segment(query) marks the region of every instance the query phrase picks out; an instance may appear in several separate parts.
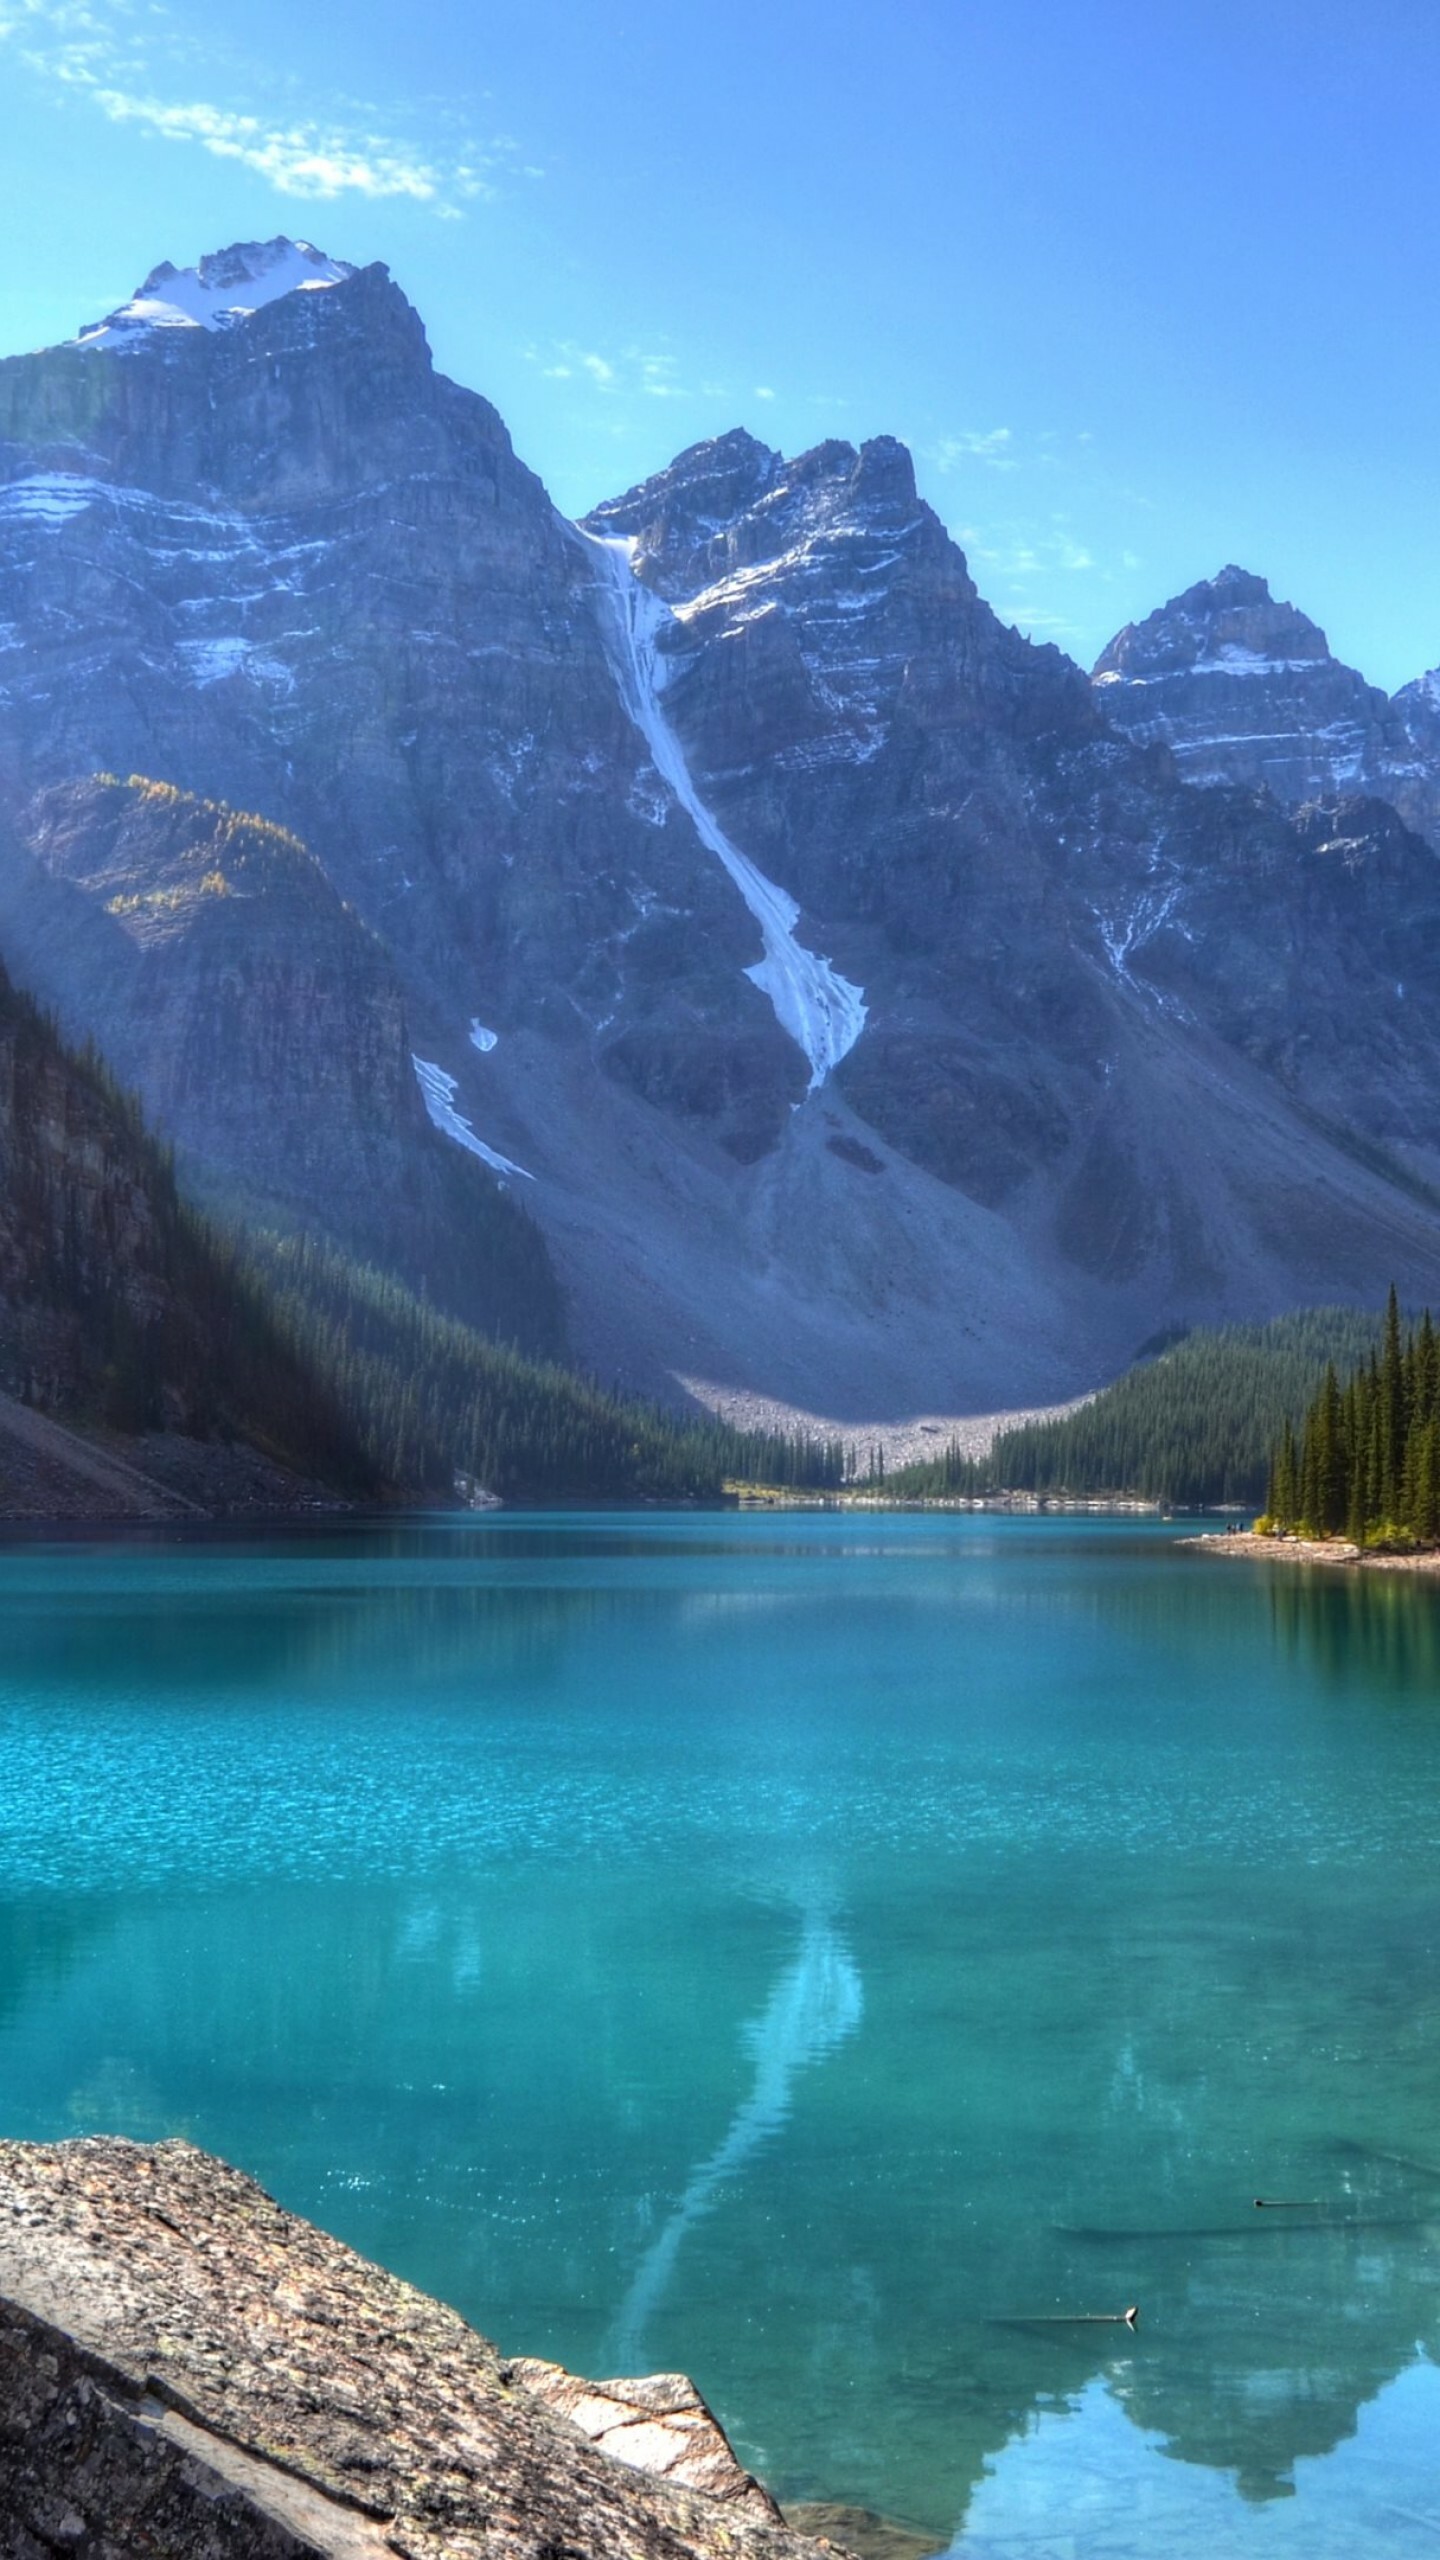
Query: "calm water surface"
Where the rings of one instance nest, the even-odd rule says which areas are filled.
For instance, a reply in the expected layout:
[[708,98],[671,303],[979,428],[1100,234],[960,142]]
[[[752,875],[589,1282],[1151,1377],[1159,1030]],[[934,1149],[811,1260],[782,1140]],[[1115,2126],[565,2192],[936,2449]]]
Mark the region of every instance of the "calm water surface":
[[[33,1544],[0,1552],[0,2131],[189,2136],[252,2170],[282,2200],[458,2306],[504,2345],[597,2373],[688,2368],[780,2495],[870,2507],[978,2560],[1193,2552],[1324,2560],[1440,2549],[1440,1586],[1206,1561],[1135,1524],[935,1517],[513,1516],[257,1541]],[[1139,2333],[1053,2319],[1142,2304]]]

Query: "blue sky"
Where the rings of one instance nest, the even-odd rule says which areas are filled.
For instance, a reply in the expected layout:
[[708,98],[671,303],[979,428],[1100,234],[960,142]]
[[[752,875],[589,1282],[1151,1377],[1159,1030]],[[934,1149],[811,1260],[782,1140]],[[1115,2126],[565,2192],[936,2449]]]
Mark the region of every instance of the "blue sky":
[[383,257],[422,312],[440,364],[493,399],[561,505],[576,512],[737,422],[792,452],[829,435],[900,434],[914,449],[922,489],[965,546],[979,586],[1006,618],[1090,661],[1116,627],[1234,558],[1316,615],[1339,653],[1389,687],[1440,661],[1440,366],[1435,307],[1440,263],[1440,7],[1424,0],[1045,0],[629,0],[352,0],[346,13],[251,0],[0,0],[0,350],[50,343],[125,298],[153,263],[284,230],[357,262]]

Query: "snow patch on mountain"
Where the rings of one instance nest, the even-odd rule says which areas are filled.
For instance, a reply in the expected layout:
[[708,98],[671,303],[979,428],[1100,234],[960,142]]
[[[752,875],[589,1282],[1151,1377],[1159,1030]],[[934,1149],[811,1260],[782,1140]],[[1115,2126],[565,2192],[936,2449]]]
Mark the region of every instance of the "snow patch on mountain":
[[108,493],[105,485],[83,476],[64,473],[42,473],[29,475],[0,489],[0,521],[26,521],[51,525],[65,524]]
[[[227,560],[237,548],[259,552],[262,543],[254,521],[233,511],[199,507],[140,488],[69,472],[46,472],[27,475],[0,488],[0,522],[61,526],[93,507],[106,507],[118,517],[127,533],[160,558],[208,563]],[[290,548],[319,552],[328,547],[318,542]]]
[[1151,687],[1171,682],[1185,682],[1191,677],[1223,676],[1243,678],[1312,673],[1319,662],[1314,657],[1271,657],[1234,643],[1222,645],[1215,655],[1195,659],[1170,668],[1161,668],[1144,675],[1128,674],[1116,668],[1102,670],[1093,680],[1097,688],[1123,684],[1135,688]]
[[200,690],[238,675],[290,691],[294,688],[294,673],[285,663],[237,636],[221,636],[175,643],[175,654],[188,681]]
[[292,292],[332,287],[358,272],[346,262],[334,260],[308,242],[278,236],[269,242],[239,244],[202,258],[196,266],[178,270],[167,260],[153,270],[130,300],[100,322],[80,329],[75,344],[126,353],[152,342],[157,331],[199,328],[212,332],[236,326],[259,309]]
[[1402,707],[1413,704],[1434,711],[1440,711],[1440,667],[1423,674],[1400,689],[1393,698],[1396,704]]
[[478,1136],[470,1122],[455,1107],[454,1099],[459,1081],[433,1062],[427,1061],[412,1053],[412,1064],[430,1120],[434,1126],[502,1176],[517,1176],[529,1180],[535,1179],[527,1170],[490,1147]]
[[658,645],[660,631],[676,619],[667,605],[644,586],[634,572],[635,539],[600,537],[578,529],[582,540],[599,556],[607,638],[622,702],[649,747],[654,767],[691,819],[702,842],[721,861],[762,931],[765,957],[745,972],[772,1003],[778,1022],[805,1054],[811,1070],[809,1091],[814,1092],[859,1039],[867,1014],[862,990],[834,972],[828,960],[809,951],[794,938],[800,910],[789,894],[768,879],[723,831],[694,786],[684,751],[660,704],[665,672]]

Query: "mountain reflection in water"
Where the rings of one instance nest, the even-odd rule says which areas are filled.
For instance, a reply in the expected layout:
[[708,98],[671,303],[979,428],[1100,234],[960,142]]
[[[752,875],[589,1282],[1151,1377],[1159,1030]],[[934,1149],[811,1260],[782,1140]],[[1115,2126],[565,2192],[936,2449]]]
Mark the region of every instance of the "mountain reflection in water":
[[1338,2450],[1323,2460],[1301,2458],[1286,2485],[1287,2505],[1256,2507],[1243,2477],[1233,2486],[1222,2470],[1180,2476],[1162,2458],[1168,2447],[1127,2409],[1123,2380],[1099,2376],[1062,2410],[1044,2410],[989,2463],[952,2550],[954,2560],[1036,2560],[1036,2555],[1101,2551],[1112,2560],[1292,2560],[1356,2560],[1356,2554],[1411,2554],[1433,2549],[1437,2531],[1435,2446],[1440,2440],[1440,2371],[1415,2358],[1362,2409]]
[[[1197,1560],[1155,1529],[1105,1522],[760,1515],[402,1524],[298,1538],[17,1545],[0,1555],[0,2132],[186,2134],[249,2168],[289,2204],[455,2304],[504,2346],[596,2372],[639,2363],[692,2369],[749,2463],[785,2497],[853,2504],[975,2553],[1298,2550],[1368,2559],[1432,2549],[1437,2500],[1414,2485],[1431,2442],[1440,2268],[1440,1882],[1440,1590]],[[1139,2332],[1008,2324],[1141,2303]],[[1255,2214],[1255,2194],[1319,2200],[1302,2216]]]
[[713,2206],[720,2192],[764,2141],[781,2130],[790,2109],[793,2084],[798,2074],[821,2059],[858,2026],[864,2005],[861,1980],[833,1924],[820,1912],[806,1914],[798,1956],[778,1980],[764,2012],[747,2028],[745,2039],[755,2059],[754,2084],[716,2150],[694,2170],[677,2205],[643,2259],[617,2316],[611,2364],[618,2375],[642,2371],[644,2331],[671,2283],[680,2246],[688,2228]]

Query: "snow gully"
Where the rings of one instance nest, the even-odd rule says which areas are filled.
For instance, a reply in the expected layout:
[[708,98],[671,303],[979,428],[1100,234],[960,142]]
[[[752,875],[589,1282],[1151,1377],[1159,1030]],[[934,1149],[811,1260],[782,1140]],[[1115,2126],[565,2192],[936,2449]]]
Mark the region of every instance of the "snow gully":
[[779,1023],[805,1054],[811,1070],[809,1091],[815,1091],[858,1040],[867,1015],[862,991],[794,939],[799,906],[783,889],[769,880],[723,831],[695,788],[681,745],[660,704],[665,672],[657,647],[659,631],[671,619],[669,607],[634,575],[634,542],[581,533],[588,546],[600,555],[612,665],[626,710],[647,743],[656,770],[689,815],[705,847],[720,860],[761,929],[765,956],[745,973],[770,1000]]

